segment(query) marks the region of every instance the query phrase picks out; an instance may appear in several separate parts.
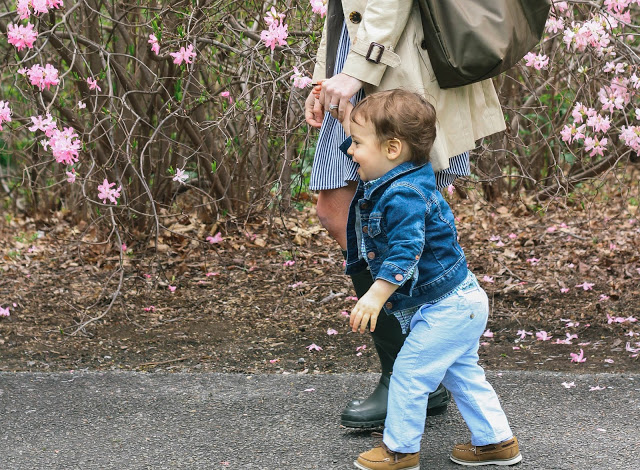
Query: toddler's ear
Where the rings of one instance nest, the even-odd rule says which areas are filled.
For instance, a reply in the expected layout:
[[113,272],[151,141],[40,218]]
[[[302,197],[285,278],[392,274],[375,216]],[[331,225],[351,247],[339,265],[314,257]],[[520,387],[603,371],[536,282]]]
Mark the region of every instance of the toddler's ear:
[[386,141],[387,157],[391,160],[395,160],[400,157],[402,153],[403,145],[402,141],[397,138],[393,138]]
[[350,137],[350,114],[354,107],[350,102],[348,102],[344,113],[344,117],[342,122],[341,123],[346,135]]

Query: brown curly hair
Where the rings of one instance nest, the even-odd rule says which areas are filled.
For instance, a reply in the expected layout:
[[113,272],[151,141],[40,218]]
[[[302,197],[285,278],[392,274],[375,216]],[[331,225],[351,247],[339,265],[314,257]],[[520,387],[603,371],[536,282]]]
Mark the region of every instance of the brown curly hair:
[[359,124],[363,121],[372,123],[380,143],[396,138],[407,144],[410,150],[410,161],[421,164],[429,161],[429,155],[436,136],[436,115],[434,107],[421,95],[402,89],[396,89],[387,91],[377,92],[367,96],[355,106],[350,115],[350,120]]

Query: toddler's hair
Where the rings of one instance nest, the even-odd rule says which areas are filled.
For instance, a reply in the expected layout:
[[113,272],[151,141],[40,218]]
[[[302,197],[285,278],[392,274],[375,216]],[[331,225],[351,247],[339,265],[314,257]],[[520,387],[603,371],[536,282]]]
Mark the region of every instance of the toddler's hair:
[[367,121],[372,123],[380,143],[396,138],[408,145],[410,150],[410,160],[416,163],[424,163],[428,162],[431,149],[436,136],[436,115],[434,107],[423,97],[415,93],[400,89],[378,92],[367,96],[355,106],[351,113],[350,118],[352,122],[360,123]]

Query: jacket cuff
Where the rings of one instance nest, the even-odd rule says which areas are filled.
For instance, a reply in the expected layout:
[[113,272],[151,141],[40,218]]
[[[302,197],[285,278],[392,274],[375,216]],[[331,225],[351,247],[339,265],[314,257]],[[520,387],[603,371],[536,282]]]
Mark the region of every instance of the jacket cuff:
[[381,267],[375,279],[382,279],[395,285],[402,286],[406,281],[413,276],[407,276],[413,266],[411,266],[406,270],[400,268],[394,264],[386,262],[384,262]]
[[[374,47],[369,54],[370,45],[360,41],[356,41],[352,46],[347,56],[342,72],[348,75],[375,86],[379,85],[386,70],[387,66],[396,67],[401,63],[400,57],[389,49],[384,49],[380,55],[380,48]],[[380,59],[378,64],[374,61]],[[367,60],[368,55],[371,60]]]
[[342,143],[339,147],[339,150],[343,152],[348,158],[352,158],[351,157],[347,152],[352,143],[352,139],[349,135]]

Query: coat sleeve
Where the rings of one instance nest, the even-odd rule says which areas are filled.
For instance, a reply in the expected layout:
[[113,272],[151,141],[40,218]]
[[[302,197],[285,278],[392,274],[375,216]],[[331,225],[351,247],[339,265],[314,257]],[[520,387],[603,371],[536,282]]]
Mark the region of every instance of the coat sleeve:
[[325,18],[320,44],[316,56],[316,61],[313,73],[312,83],[319,83],[317,82],[326,78],[326,57],[327,35],[327,22]]
[[[395,67],[400,65],[400,57],[393,51],[407,24],[413,5],[413,0],[369,0],[362,15],[362,21],[358,28],[356,38],[351,38],[352,44],[343,69],[343,73],[375,86],[379,85],[387,66]],[[384,46],[379,63],[374,63],[366,58],[373,42]],[[381,49],[374,45],[370,55],[370,59],[377,59]],[[348,19],[349,12],[345,12]]]
[[386,226],[389,251],[375,279],[383,279],[393,284],[401,286],[412,277],[425,245],[425,218],[430,210],[430,206],[420,192],[410,185],[403,184],[395,186],[392,190],[387,190],[383,196],[385,200],[383,218]]

